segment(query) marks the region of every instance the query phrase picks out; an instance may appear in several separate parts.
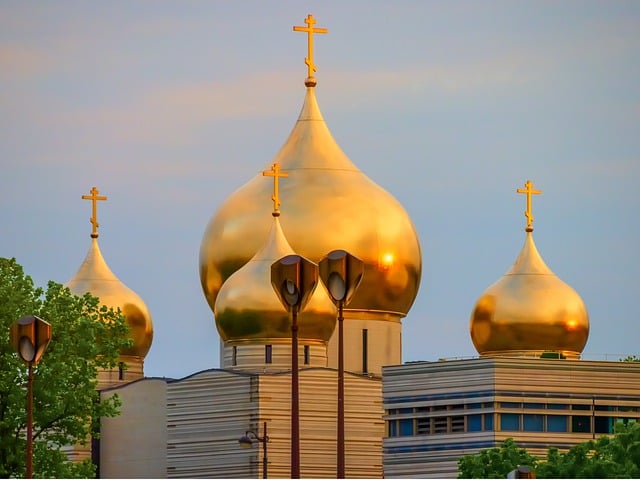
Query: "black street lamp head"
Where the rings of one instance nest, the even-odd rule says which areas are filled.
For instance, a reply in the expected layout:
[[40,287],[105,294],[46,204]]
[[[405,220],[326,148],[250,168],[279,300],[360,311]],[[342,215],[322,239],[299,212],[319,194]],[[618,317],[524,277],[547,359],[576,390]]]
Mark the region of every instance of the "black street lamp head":
[[287,310],[299,312],[304,308],[316,288],[318,281],[318,268],[316,264],[301,256],[297,255],[287,255],[273,263],[271,267],[271,282],[275,292],[283,305]]
[[31,315],[23,317],[11,325],[10,331],[12,344],[22,361],[28,364],[35,365],[39,362],[51,339],[51,328],[50,324],[36,316]]
[[319,264],[319,275],[327,290],[331,298],[335,304],[342,303],[342,305],[348,305],[352,298],[362,279],[364,272],[364,262],[358,258],[343,250],[333,250],[322,259]]
[[256,434],[250,431],[247,431],[238,441],[241,447],[246,448],[250,448],[254,442],[254,439],[251,438],[250,435],[253,435],[254,438],[258,438]]

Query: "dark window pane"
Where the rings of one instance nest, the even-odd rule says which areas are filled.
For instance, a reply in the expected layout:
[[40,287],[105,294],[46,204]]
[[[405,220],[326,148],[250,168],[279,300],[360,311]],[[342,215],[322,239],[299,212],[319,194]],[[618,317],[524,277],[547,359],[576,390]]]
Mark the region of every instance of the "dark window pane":
[[543,415],[524,414],[523,417],[523,426],[524,431],[543,431]]
[[595,433],[602,433],[609,434],[613,433],[614,417],[603,417],[595,416],[594,421]]
[[395,420],[393,420],[389,422],[389,436],[392,437],[396,437],[397,435],[397,421]]
[[521,408],[522,406],[522,404],[521,403],[513,402],[501,402],[500,406],[503,408]]
[[596,411],[615,411],[616,409],[616,407],[611,405],[595,405],[595,407],[594,407]]
[[413,408],[402,408],[397,411],[401,414],[409,414],[413,413]]
[[501,416],[501,430],[506,431],[516,431],[520,430],[519,424],[519,420],[520,414],[510,414],[502,413]]
[[547,407],[549,409],[564,410],[569,408],[569,406],[565,404],[548,404]]
[[431,419],[429,418],[418,418],[416,421],[416,428],[417,432],[415,432],[419,435],[430,434]]
[[464,416],[452,416],[451,419],[451,432],[464,432]]
[[591,409],[591,405],[577,404],[572,405],[572,407],[573,410],[589,410]]
[[437,417],[433,418],[434,429],[434,433],[447,433],[447,417]]
[[400,429],[400,436],[411,436],[414,434],[413,427],[413,419],[404,419],[399,421],[400,425],[399,427]]
[[473,403],[471,404],[467,404],[467,408],[470,409],[475,409],[483,407],[481,403]]
[[544,404],[542,403],[524,403],[524,408],[533,409],[542,409],[544,408]]
[[475,415],[469,415],[467,418],[467,430],[470,432],[482,431],[482,415],[478,414],[473,414]]
[[572,432],[576,432],[589,433],[590,431],[590,416],[572,416]]
[[547,432],[567,432],[567,416],[563,415],[547,415]]

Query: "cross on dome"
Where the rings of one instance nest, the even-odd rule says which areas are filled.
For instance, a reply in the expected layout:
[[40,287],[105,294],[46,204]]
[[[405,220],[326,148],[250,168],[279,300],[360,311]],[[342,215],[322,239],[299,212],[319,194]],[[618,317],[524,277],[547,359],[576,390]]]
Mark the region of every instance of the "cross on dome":
[[95,186],[90,191],[91,195],[82,195],[82,199],[88,200],[92,200],[92,216],[90,220],[92,225],[92,229],[91,238],[98,238],[99,235],[97,231],[99,224],[97,220],[97,201],[107,201],[107,196],[98,196],[99,192]]
[[305,60],[305,63],[308,67],[308,76],[305,82],[305,86],[311,87],[316,85],[316,80],[313,74],[317,69],[313,61],[313,33],[324,34],[328,33],[328,29],[324,28],[313,27],[316,21],[313,15],[309,14],[304,21],[307,25],[307,27],[297,26],[293,26],[293,31],[308,32],[308,56]]
[[271,170],[266,170],[262,172],[262,176],[269,176],[274,177],[274,193],[272,197],[274,204],[274,210],[272,214],[275,218],[280,215],[279,207],[280,205],[279,194],[279,178],[285,178],[289,176],[289,173],[281,172],[279,164],[277,162],[272,164]]
[[534,220],[533,213],[532,215],[531,199],[532,195],[538,195],[542,193],[540,190],[533,190],[533,183],[528,179],[525,183],[525,189],[517,189],[517,193],[526,194],[527,198],[527,205],[526,210],[524,214],[527,219],[527,226],[525,230],[527,232],[532,232],[533,228],[532,224]]

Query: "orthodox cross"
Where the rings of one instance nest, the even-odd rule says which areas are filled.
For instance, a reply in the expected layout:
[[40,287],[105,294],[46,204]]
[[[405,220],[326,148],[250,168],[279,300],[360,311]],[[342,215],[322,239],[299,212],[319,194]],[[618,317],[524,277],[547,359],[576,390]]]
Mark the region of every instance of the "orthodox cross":
[[279,178],[284,178],[289,176],[289,174],[280,171],[280,167],[278,163],[273,163],[271,170],[266,170],[262,172],[262,176],[270,176],[274,177],[274,193],[272,197],[274,204],[274,209],[273,216],[280,216],[279,208],[280,204],[279,195]]
[[313,62],[313,33],[321,34],[325,34],[329,31],[325,28],[314,28],[313,25],[317,23],[313,15],[309,14],[304,21],[307,25],[307,27],[297,26],[293,26],[293,31],[308,32],[308,56],[305,60],[305,63],[308,67],[308,77],[305,82],[305,86],[315,86],[316,82],[313,73],[318,70]]
[[532,224],[534,220],[532,213],[531,202],[531,195],[538,195],[542,193],[540,190],[533,190],[533,183],[528,179],[525,183],[525,189],[517,189],[517,193],[526,194],[527,198],[527,206],[526,210],[524,214],[527,219],[527,228],[524,230],[531,233],[533,230]]
[[98,196],[99,192],[95,186],[90,191],[91,195],[82,195],[82,199],[88,200],[92,200],[92,217],[90,221],[92,225],[92,229],[91,238],[98,238],[98,234],[97,229],[99,226],[97,219],[97,201],[106,201],[108,197],[104,196]]

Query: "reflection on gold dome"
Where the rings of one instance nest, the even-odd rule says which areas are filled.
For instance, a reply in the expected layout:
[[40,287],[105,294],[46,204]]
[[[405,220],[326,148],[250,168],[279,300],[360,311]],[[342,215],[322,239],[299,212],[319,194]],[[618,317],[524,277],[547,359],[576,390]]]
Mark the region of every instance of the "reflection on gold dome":
[[[381,311],[403,316],[409,311],[417,294],[421,275],[421,251],[416,231],[404,208],[394,197],[372,181],[354,165],[335,142],[319,110],[313,88],[308,86],[303,109],[289,137],[273,161],[290,177],[280,186],[280,196],[283,200],[281,223],[287,239],[295,252],[317,263],[330,251],[342,248],[366,262],[363,280],[350,305],[349,310]],[[229,197],[209,222],[202,240],[200,252],[200,277],[205,297],[213,310],[222,284],[259,250],[270,229],[269,206],[263,199],[270,197],[270,187],[260,173]]]
[[581,298],[572,288],[561,280],[550,270],[541,257],[533,241],[530,195],[540,192],[531,190],[531,183],[528,187],[528,206],[525,214],[528,220],[525,243],[514,265],[503,277],[485,291],[475,305],[470,322],[471,337],[477,351],[482,355],[517,355],[526,354],[539,355],[546,351],[560,352],[567,357],[579,357],[587,342],[589,330],[589,320],[587,311]]

